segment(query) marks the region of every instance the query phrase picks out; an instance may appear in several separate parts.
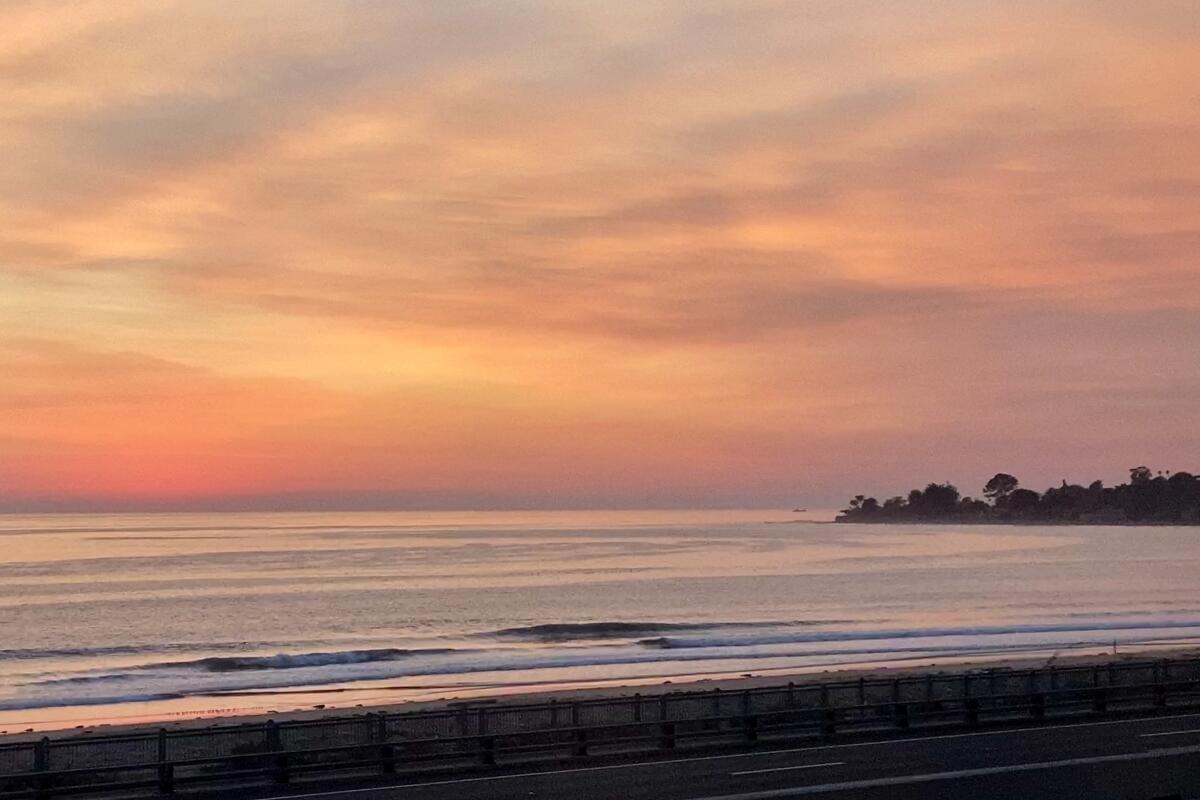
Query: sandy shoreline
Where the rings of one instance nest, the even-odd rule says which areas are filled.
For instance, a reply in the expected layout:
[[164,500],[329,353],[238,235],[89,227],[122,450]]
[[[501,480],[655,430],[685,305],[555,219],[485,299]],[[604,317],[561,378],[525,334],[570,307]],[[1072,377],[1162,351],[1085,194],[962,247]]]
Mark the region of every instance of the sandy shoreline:
[[997,658],[967,656],[937,661],[923,658],[917,663],[857,665],[840,668],[799,670],[786,668],[741,673],[695,674],[616,682],[547,687],[542,684],[508,687],[509,691],[497,694],[486,687],[464,687],[434,699],[337,705],[338,690],[299,691],[316,699],[329,698],[308,709],[150,720],[100,722],[62,727],[40,726],[31,731],[8,731],[0,735],[0,744],[44,737],[65,738],[117,735],[157,729],[184,730],[243,724],[259,724],[271,718],[278,722],[354,716],[366,713],[405,713],[440,710],[450,707],[524,705],[585,700],[721,690],[730,692],[765,687],[829,683],[932,674],[951,675],[1002,670],[1019,670],[1057,666],[1088,666],[1156,660],[1180,660],[1200,658],[1200,648],[1194,644],[1149,648],[1142,646],[1113,654],[1112,648],[1090,647],[1064,654],[1058,652]]

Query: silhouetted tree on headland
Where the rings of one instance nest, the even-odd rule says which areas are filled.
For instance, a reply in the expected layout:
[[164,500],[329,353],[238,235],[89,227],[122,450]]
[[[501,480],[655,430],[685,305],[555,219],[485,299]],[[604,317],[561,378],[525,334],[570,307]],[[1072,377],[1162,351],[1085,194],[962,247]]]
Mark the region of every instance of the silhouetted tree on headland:
[[1019,486],[1019,482],[1017,478],[1006,473],[998,473],[993,478],[988,481],[983,490],[984,495],[995,503],[1006,498],[1014,492]]
[[843,522],[909,522],[932,521],[985,522],[1051,522],[1081,524],[1155,523],[1162,524],[1200,524],[1200,479],[1188,472],[1153,472],[1145,466],[1131,467],[1129,483],[1107,488],[1098,479],[1086,487],[1064,481],[1060,487],[1051,487],[1041,494],[1021,487],[1016,476],[998,472],[983,488],[983,494],[990,502],[960,496],[959,490],[950,483],[929,483],[924,490],[914,489],[906,496],[894,496],[881,504],[873,497],[857,495],[836,520]]

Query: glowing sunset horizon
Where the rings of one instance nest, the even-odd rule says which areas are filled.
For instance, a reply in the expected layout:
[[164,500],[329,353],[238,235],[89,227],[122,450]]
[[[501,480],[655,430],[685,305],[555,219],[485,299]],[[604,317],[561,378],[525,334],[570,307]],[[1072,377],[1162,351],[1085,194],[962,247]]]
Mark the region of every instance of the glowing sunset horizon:
[[931,480],[951,480],[972,495],[999,469],[1038,489],[1066,478],[1119,480],[1135,464],[1200,471],[1200,82],[1200,17],[1190,3],[750,2],[727,0],[592,4],[550,0],[478,3],[295,2],[16,2],[0,10],[0,510],[785,506],[832,508],[862,490],[885,496]]

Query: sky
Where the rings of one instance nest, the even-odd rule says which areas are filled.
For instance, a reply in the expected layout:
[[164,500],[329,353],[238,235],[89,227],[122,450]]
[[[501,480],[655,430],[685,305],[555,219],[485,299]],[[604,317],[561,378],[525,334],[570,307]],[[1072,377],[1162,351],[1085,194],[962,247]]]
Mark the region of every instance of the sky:
[[970,494],[1001,469],[1039,489],[1063,479],[1120,481],[1130,466],[1200,470],[1200,24],[1194,1],[850,0],[491,0],[40,1],[8,0],[0,15],[0,510],[227,508],[834,507],[858,491],[885,496],[946,479]]

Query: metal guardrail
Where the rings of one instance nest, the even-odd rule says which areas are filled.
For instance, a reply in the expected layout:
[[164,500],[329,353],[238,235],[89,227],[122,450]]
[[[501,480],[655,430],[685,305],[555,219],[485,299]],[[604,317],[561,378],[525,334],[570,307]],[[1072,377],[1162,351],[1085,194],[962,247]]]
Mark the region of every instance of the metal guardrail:
[[401,770],[452,769],[608,754],[628,755],[708,745],[752,744],[764,738],[828,740],[836,735],[955,727],[1200,704],[1200,659],[1019,671],[1007,670],[833,683],[780,686],[734,692],[720,690],[564,703],[463,707],[434,713],[370,714],[338,718],[97,737],[88,735],[0,745],[0,798],[48,798],[100,794],[126,796],[170,794],[185,786],[223,787],[286,782],[314,773],[394,773]]

